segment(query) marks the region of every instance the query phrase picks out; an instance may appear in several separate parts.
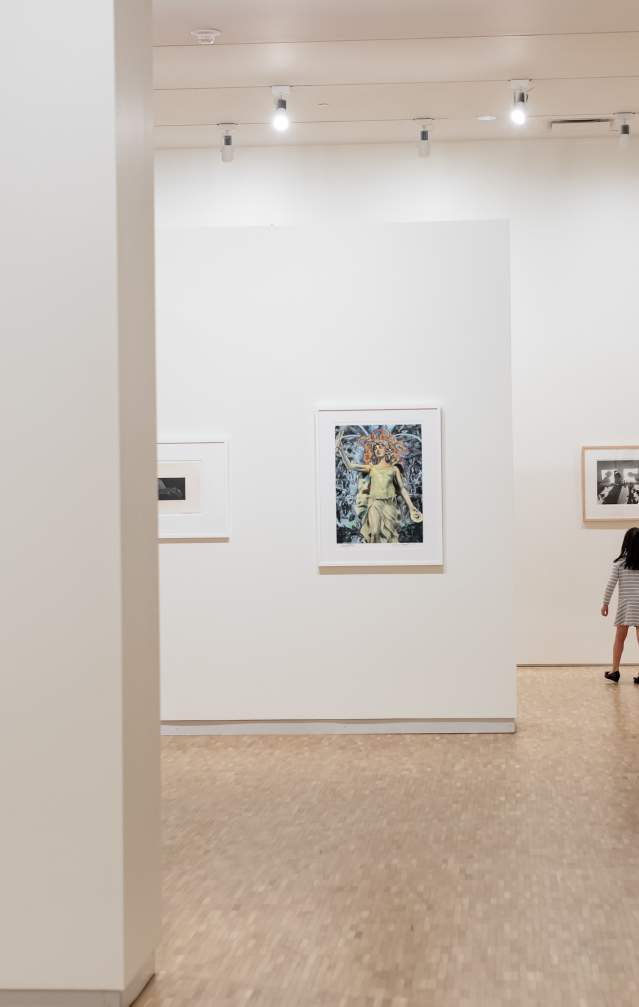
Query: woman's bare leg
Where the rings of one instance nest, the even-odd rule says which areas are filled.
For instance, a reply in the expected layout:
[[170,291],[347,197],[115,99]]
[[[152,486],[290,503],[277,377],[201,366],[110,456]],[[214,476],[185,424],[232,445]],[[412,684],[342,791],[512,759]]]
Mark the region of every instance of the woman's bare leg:
[[[613,672],[618,671],[624,648],[625,641],[627,636],[628,630],[628,626],[617,626],[613,649]],[[639,630],[638,632],[638,639],[639,637]]]
[[373,502],[369,507],[368,512],[368,524],[370,531],[371,543],[380,543],[380,537],[381,525],[379,513]]

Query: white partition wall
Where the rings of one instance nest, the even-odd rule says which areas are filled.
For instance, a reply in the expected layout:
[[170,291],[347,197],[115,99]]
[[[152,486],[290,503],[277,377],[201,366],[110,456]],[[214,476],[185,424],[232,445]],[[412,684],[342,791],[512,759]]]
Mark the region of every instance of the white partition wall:
[[[336,721],[353,720],[429,722],[472,729],[508,729],[516,712],[512,620],[512,467],[507,224],[460,223],[282,228],[165,228],[157,234],[159,425],[162,438],[188,441],[219,432],[230,436],[232,534],[229,543],[166,543],[161,546],[162,716],[166,721]],[[318,572],[316,548],[314,415],[319,405],[359,406],[440,405],[443,419],[444,515],[444,566],[433,570],[389,569]]]
[[6,41],[1,68],[3,103],[2,270],[2,362],[0,366],[3,456],[0,658],[2,670],[2,824],[0,828],[0,1006],[115,1007],[129,1002],[151,974],[159,927],[159,784],[152,177],[149,119],[150,73],[150,4],[139,0],[52,3],[38,1],[3,5],[2,28]]
[[[274,226],[357,221],[510,220],[511,316],[515,493],[515,612],[516,660],[523,664],[607,663],[610,659],[611,627],[598,613],[611,561],[619,552],[623,527],[584,527],[581,514],[580,455],[582,445],[633,445],[639,442],[636,400],[608,375],[611,367],[631,368],[636,359],[639,299],[631,294],[635,285],[635,237],[639,223],[639,142],[621,150],[613,135],[595,140],[521,139],[478,142],[434,142],[430,159],[416,157],[415,144],[401,144],[237,149],[233,165],[221,164],[219,150],[163,150],[156,153],[156,202],[159,226]],[[634,642],[626,650],[628,661],[637,658]]]

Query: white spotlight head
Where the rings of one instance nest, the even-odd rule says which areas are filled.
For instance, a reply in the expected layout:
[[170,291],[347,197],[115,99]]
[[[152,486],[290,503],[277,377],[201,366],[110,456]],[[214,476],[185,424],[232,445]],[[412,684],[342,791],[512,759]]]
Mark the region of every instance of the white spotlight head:
[[634,116],[634,113],[620,113],[615,116],[615,124],[619,131],[619,146],[626,149],[630,144],[632,135],[631,126],[631,121]]
[[272,124],[275,129],[280,132],[284,132],[289,128],[290,122],[288,111],[288,99],[290,88],[287,86],[280,85],[272,87],[272,91],[275,108],[272,120]]
[[273,126],[276,130],[281,132],[285,131],[289,128],[290,122],[287,107],[287,103],[286,99],[278,99],[272,121]]
[[431,131],[432,119],[428,118],[423,118],[415,120],[419,126],[418,149],[418,155],[425,158],[430,156],[431,150]]
[[516,126],[524,125],[527,119],[526,105],[527,97],[524,92],[519,92],[514,99],[513,107],[511,111],[511,120]]
[[224,134],[221,152],[221,158],[224,163],[232,162],[234,154],[232,143],[232,136],[229,134]]
[[527,113],[528,91],[530,87],[530,80],[515,80],[510,82],[513,89],[513,105],[510,114],[511,121],[514,125],[521,126],[525,124],[527,120]]
[[233,123],[220,123],[218,127],[222,130],[221,159],[223,163],[228,163],[233,161],[234,151],[232,133],[232,128],[237,124]]

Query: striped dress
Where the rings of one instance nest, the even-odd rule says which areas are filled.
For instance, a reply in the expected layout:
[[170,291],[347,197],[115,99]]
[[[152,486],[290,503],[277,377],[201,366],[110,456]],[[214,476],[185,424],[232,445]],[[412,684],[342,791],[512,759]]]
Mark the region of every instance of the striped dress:
[[639,570],[629,569],[625,567],[625,561],[621,559],[613,563],[611,573],[604,594],[604,604],[608,605],[611,601],[614,590],[617,585],[619,589],[617,614],[615,620],[615,625],[632,626],[639,626]]

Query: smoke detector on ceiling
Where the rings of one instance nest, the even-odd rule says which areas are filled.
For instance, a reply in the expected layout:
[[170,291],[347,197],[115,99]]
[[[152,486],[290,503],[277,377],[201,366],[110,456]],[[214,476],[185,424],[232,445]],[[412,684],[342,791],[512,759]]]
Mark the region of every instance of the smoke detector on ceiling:
[[213,45],[218,37],[221,35],[221,31],[214,28],[204,28],[191,31],[191,36],[196,40],[198,44],[205,45]]

